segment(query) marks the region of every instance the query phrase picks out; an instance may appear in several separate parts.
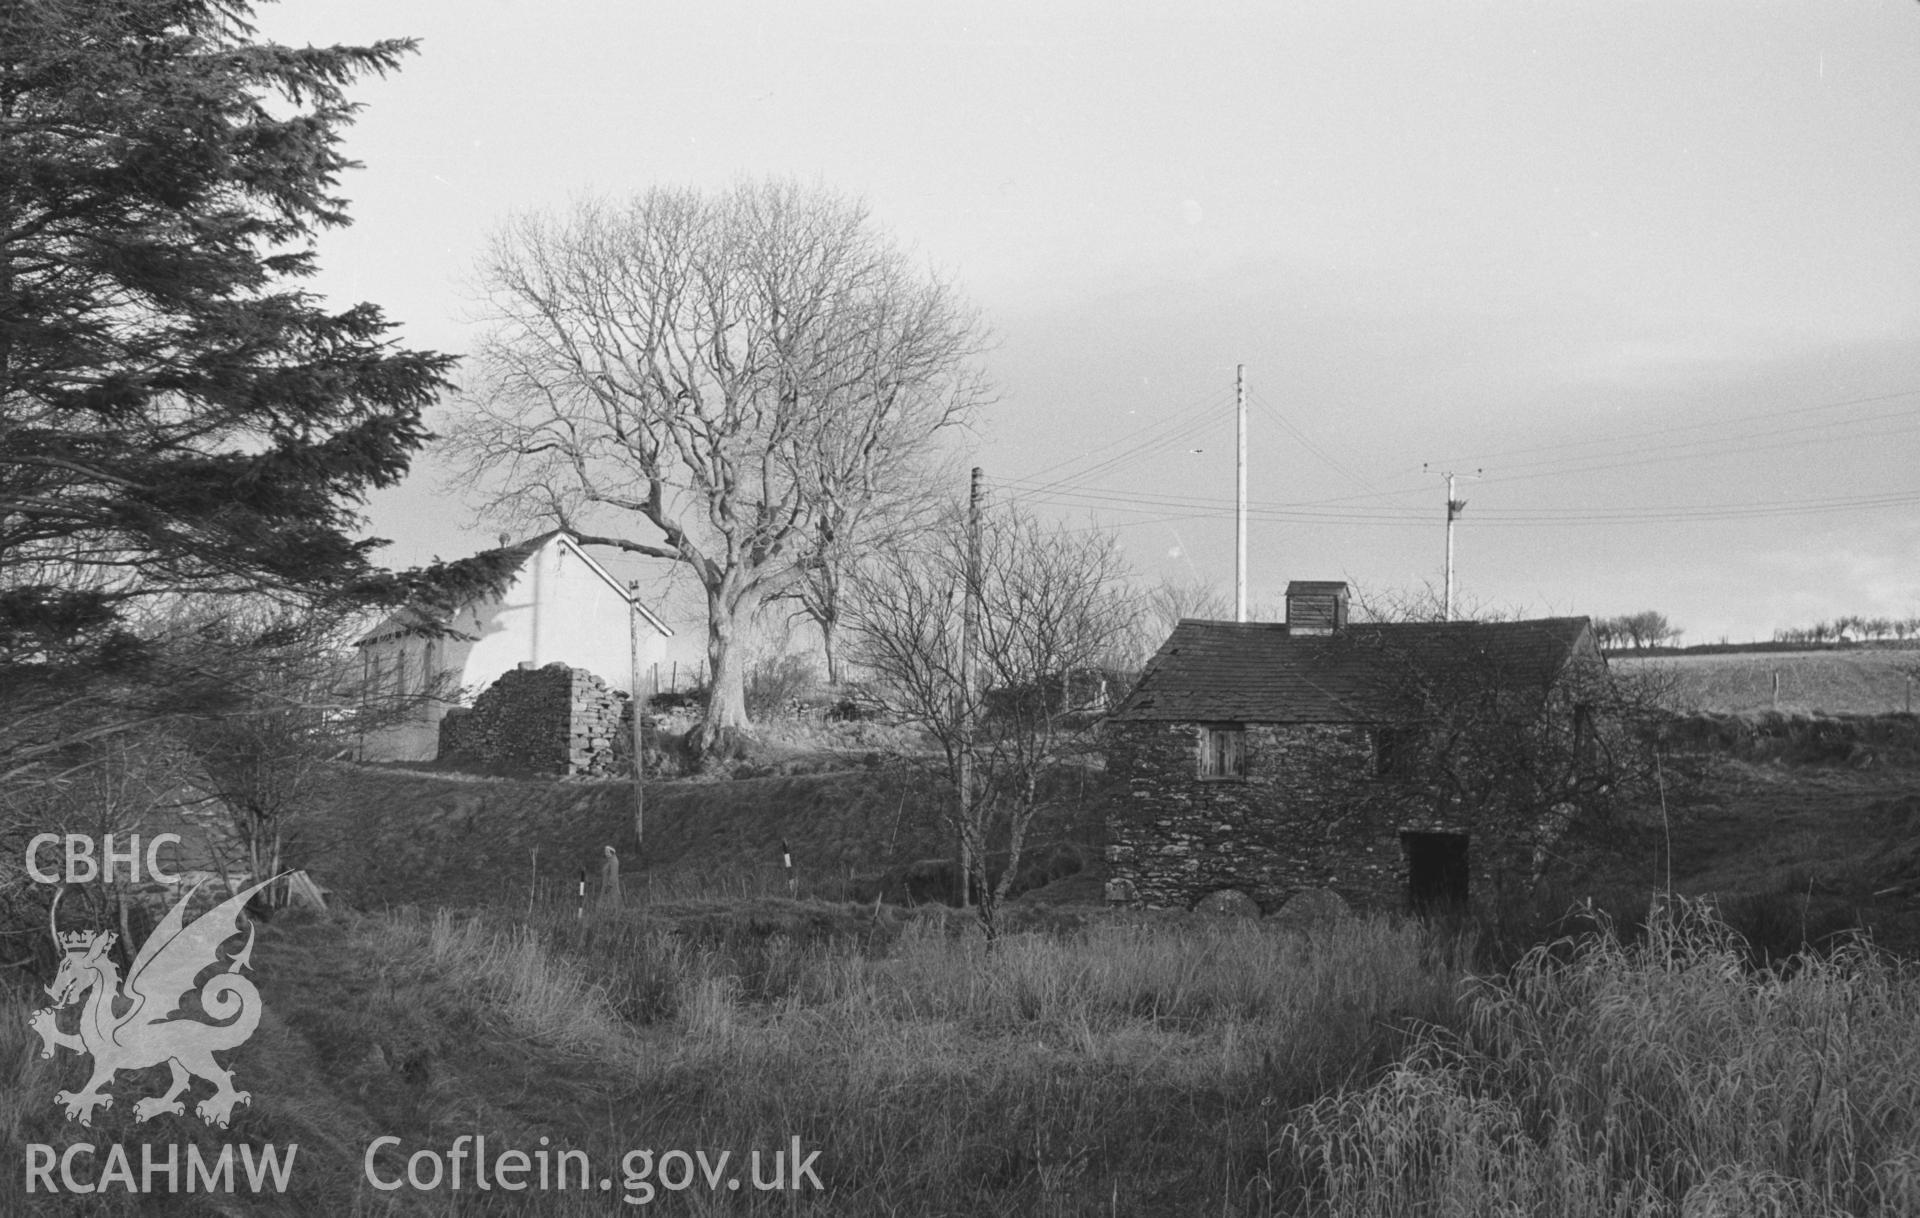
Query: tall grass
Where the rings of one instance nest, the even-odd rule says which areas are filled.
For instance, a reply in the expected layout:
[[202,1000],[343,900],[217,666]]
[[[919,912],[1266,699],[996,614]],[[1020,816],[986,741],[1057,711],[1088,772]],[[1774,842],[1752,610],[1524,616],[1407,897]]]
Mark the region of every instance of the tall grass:
[[478,916],[459,917],[444,909],[425,919],[413,910],[362,923],[359,938],[365,948],[388,956],[416,954],[455,983],[474,993],[516,1031],[561,1049],[608,1052],[620,1046],[625,1027],[608,1002],[604,988],[590,981],[578,966],[550,952],[535,931],[525,926],[492,927]]
[[[1062,935],[1007,935],[989,947],[968,919],[914,918],[796,902],[768,902],[723,913],[705,907],[522,922],[504,917],[402,917],[364,932],[379,954],[409,960],[482,1008],[494,1025],[552,1048],[591,1048],[610,1084],[633,1096],[622,1118],[594,1135],[609,1154],[627,1146],[769,1148],[794,1135],[823,1150],[821,1213],[1142,1214],[1190,1211],[1195,1201],[1264,1213],[1264,1149],[1293,1107],[1390,1064],[1421,1025],[1456,1020],[1459,971],[1415,926],[1355,920],[1311,937],[1253,923],[1105,926]],[[796,1201],[735,1197],[744,1212]]]
[[[1861,945],[1756,971],[1745,945],[1702,906],[1658,905],[1633,943],[1607,931],[1534,949],[1496,977],[1466,977],[1460,947],[1407,924],[1356,919],[1306,935],[1252,922],[1103,923],[1062,933],[1006,935],[989,947],[968,918],[764,899],[529,918],[504,912],[413,914],[268,927],[273,1017],[236,1060],[259,1099],[237,1115],[234,1136],[302,1143],[305,1199],[343,1213],[584,1214],[607,1212],[603,1195],[374,1196],[360,1178],[358,1150],[377,1131],[426,1147],[472,1132],[511,1147],[544,1135],[611,1165],[630,1149],[819,1149],[820,1194],[679,1193],[666,1212],[772,1214],[1165,1215],[1890,1215],[1920,1212],[1920,979]],[[0,1133],[12,1154],[22,1141],[177,1136],[111,1109],[97,1133],[68,1128],[49,1097],[82,1063],[39,1063],[17,994],[0,1005]],[[0,1208],[26,1199],[0,1180]]]
[[1906,968],[1857,943],[1823,957],[1804,953],[1774,970],[1750,971],[1745,947],[1704,905],[1656,905],[1643,941],[1628,945],[1609,931],[1533,950],[1506,977],[1480,982],[1466,1026],[1457,1037],[1434,1036],[1374,1086],[1317,1101],[1274,1152],[1282,1175],[1296,1175],[1311,1212],[1330,1215],[1613,1214],[1745,1215],[1896,1215],[1920,1212],[1920,986]]

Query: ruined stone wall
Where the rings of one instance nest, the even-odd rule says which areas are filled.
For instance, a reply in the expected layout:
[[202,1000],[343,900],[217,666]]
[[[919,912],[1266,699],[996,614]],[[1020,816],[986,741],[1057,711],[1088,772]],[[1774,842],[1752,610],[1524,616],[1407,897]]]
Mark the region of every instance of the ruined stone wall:
[[453,708],[441,722],[438,759],[446,765],[482,773],[511,776],[570,776],[603,777],[626,771],[628,763],[625,744],[627,701],[590,672],[557,663],[542,668],[509,670],[476,698],[472,708]]
[[[1406,908],[1408,864],[1398,835],[1403,831],[1469,832],[1470,826],[1435,821],[1430,814],[1410,814],[1402,795],[1375,777],[1373,732],[1364,725],[1245,725],[1246,775],[1242,780],[1198,777],[1199,723],[1120,722],[1109,725],[1108,768],[1125,786],[1109,816],[1108,865],[1112,896],[1131,905],[1162,908],[1189,907],[1212,892],[1230,888],[1246,892],[1269,914],[1302,889],[1331,889],[1359,908],[1386,911]],[[1492,891],[1492,850],[1475,835],[1469,842],[1470,889],[1476,896]]]

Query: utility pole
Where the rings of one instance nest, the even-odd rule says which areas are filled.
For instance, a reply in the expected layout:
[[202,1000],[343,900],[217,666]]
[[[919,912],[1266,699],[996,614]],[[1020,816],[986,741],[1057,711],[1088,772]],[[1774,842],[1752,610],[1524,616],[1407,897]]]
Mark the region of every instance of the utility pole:
[[[1454,522],[1466,505],[1466,501],[1455,497],[1456,473],[1449,471],[1442,475],[1446,480],[1446,549],[1444,575],[1443,621],[1453,621],[1454,590]],[[1477,469],[1474,476],[1478,476],[1482,471]]]
[[970,906],[970,877],[972,853],[968,835],[973,825],[973,733],[974,679],[972,658],[980,576],[980,506],[983,474],[981,467],[972,467],[968,498],[966,554],[961,628],[959,732],[960,736],[959,769],[958,904],[963,910]]
[[644,763],[643,740],[643,719],[646,699],[642,692],[641,635],[641,617],[639,609],[639,581],[631,580],[628,585],[630,596],[630,702],[632,713],[632,759],[633,821],[636,840],[635,859],[639,859],[644,839],[644,802],[643,779]]
[[1238,439],[1236,457],[1237,495],[1236,530],[1236,622],[1247,622],[1247,549],[1248,541],[1247,450],[1247,412],[1244,364],[1237,364],[1235,389]]

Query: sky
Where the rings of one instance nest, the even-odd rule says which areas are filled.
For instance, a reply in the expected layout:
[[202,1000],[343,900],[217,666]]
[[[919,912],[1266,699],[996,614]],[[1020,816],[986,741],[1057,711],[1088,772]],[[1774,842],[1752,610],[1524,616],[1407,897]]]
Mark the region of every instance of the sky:
[[[354,88],[365,109],[346,139],[354,227],[323,237],[317,291],[382,305],[408,345],[460,353],[475,343],[473,269],[487,235],[511,214],[675,185],[720,190],[746,177],[789,176],[864,198],[880,226],[977,305],[996,336],[982,363],[997,397],[957,449],[955,467],[981,466],[990,493],[1076,527],[1112,527],[1139,576],[1234,585],[1235,367],[1248,384],[1249,599],[1275,610],[1289,579],[1345,579],[1371,595],[1442,582],[1448,471],[1457,476],[1456,582],[1463,605],[1534,615],[1663,611],[1690,642],[1744,641],[1837,615],[1920,616],[1920,3],[1867,0],[1236,3],[740,3],[717,0],[287,0],[258,11],[263,35],[298,45],[418,37],[421,51],[398,74]],[[401,487],[371,497],[367,524],[393,566],[484,549],[498,533],[429,456]],[[695,651],[701,626],[683,578],[660,588]],[[654,579],[641,560],[614,556],[617,575]]]

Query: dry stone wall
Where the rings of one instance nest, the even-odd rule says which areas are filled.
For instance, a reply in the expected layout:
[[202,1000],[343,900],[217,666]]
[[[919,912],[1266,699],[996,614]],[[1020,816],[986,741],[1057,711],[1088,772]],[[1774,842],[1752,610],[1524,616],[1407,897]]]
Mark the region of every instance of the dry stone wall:
[[441,722],[438,760],[449,767],[502,776],[606,777],[627,771],[630,700],[590,672],[557,663],[538,669],[524,668],[507,672],[476,698],[472,708],[453,708]]

